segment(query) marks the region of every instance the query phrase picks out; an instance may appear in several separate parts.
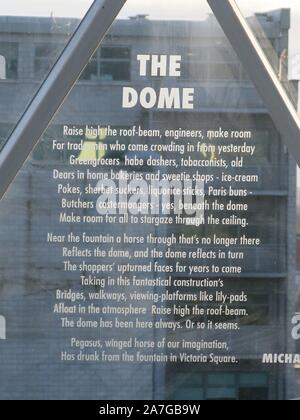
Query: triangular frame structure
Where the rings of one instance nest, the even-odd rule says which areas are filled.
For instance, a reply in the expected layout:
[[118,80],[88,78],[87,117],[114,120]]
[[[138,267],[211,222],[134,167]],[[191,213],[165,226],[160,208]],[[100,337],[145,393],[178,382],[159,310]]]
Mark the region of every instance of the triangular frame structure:
[[[73,36],[36,95],[26,110],[0,153],[0,199],[1,199],[20,170],[31,152],[68,96],[77,80],[127,0],[95,0]],[[276,126],[297,162],[300,166],[300,120],[295,109],[248,24],[238,7],[235,0],[207,0],[227,37],[256,87],[264,102]]]

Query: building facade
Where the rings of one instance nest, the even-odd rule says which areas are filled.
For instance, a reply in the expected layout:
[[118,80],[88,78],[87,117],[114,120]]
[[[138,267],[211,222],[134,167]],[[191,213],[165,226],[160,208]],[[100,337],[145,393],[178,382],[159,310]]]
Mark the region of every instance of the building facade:
[[[294,342],[290,339],[291,319],[295,309],[295,249],[296,167],[253,85],[212,15],[202,22],[153,21],[142,15],[126,20],[116,21],[102,45],[95,54],[61,110],[20,173],[0,207],[2,251],[0,258],[0,293],[1,311],[8,321],[10,339],[3,346],[4,363],[0,367],[1,377],[12,377],[10,384],[0,384],[0,396],[23,398],[24,392],[31,397],[69,398],[128,399],[288,399],[297,397],[294,366],[261,365],[262,353],[289,353],[294,351]],[[97,367],[90,365],[63,364],[57,360],[58,349],[63,347],[68,334],[58,330],[58,321],[52,310],[56,288],[71,287],[79,277],[62,271],[59,248],[45,243],[47,232],[62,230],[57,221],[60,205],[52,175],[55,168],[66,168],[69,155],[65,152],[53,152],[52,139],[64,139],[61,127],[65,124],[79,126],[100,124],[126,128],[135,124],[148,128],[194,128],[223,127],[252,130],[257,151],[255,164],[249,160],[244,169],[259,175],[259,181],[247,199],[250,210],[248,226],[242,231],[238,226],[218,228],[218,233],[230,237],[247,236],[261,238],[261,247],[248,251],[242,263],[243,273],[238,277],[223,277],[228,292],[245,290],[249,297],[247,308],[249,316],[231,320],[239,323],[239,331],[218,333],[218,339],[228,341],[231,350],[241,360],[238,366],[219,366],[180,364],[133,366],[104,364]],[[78,22],[66,19],[0,17],[0,55],[5,58],[6,79],[0,81],[0,139],[4,143],[19,117],[55,62]],[[175,83],[179,87],[195,87],[200,93],[195,99],[195,109],[190,112],[146,111],[138,107],[133,110],[121,109],[122,86],[133,86],[138,90],[145,86],[173,86],[174,80],[140,77],[136,57],[140,54],[171,54],[183,56],[183,74]],[[264,43],[264,49],[269,54],[274,47],[279,58],[288,47],[289,10],[282,10],[258,16],[271,45]],[[192,233],[195,228],[174,226],[170,229],[177,234]],[[196,235],[214,235],[216,228],[199,227]],[[213,340],[216,336],[208,332],[202,334],[201,339]],[[112,227],[99,227],[99,231],[109,233]],[[133,141],[129,136],[119,140],[127,143]],[[177,336],[181,340],[187,332],[180,332]],[[85,141],[105,141],[91,137]],[[165,332],[166,336],[175,338],[173,333]],[[122,160],[124,156],[120,152],[116,155]],[[156,336],[153,331],[146,336]],[[77,228],[70,225],[70,232]],[[155,234],[155,227],[148,232]]]

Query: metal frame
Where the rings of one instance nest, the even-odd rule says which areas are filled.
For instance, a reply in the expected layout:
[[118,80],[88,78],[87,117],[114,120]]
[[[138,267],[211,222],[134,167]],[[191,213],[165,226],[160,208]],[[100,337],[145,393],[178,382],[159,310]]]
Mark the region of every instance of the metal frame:
[[95,0],[91,7],[77,29],[50,73],[29,105],[0,153],[0,199],[1,199],[44,132],[47,128],[67,97],[91,57],[94,53],[113,22],[127,0]]
[[207,0],[222,28],[252,80],[264,102],[267,109],[272,118],[277,130],[281,133],[283,140],[287,145],[289,150],[300,167],[300,120],[296,110],[270,63],[266,57],[259,43],[241,12],[235,0]]

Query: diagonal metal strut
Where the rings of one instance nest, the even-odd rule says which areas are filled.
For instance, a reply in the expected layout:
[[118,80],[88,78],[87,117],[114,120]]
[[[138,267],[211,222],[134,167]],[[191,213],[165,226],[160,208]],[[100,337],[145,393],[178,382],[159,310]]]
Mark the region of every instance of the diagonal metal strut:
[[65,100],[91,57],[94,53],[108,30],[127,0],[95,0],[93,4],[82,21],[47,78],[29,105],[0,153],[0,199],[1,199],[44,132],[47,128]]
[[207,0],[222,28],[252,80],[264,102],[267,109],[272,118],[277,130],[281,133],[283,140],[287,145],[289,150],[300,167],[300,120],[295,108],[278,78],[274,70],[265,55],[259,43],[237,5],[235,0]]

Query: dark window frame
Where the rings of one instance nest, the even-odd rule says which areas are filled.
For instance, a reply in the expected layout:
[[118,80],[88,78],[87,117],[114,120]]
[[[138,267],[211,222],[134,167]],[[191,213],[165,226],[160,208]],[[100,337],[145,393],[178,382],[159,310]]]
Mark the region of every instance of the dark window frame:
[[[81,82],[106,82],[110,83],[123,82],[130,82],[131,80],[132,57],[131,48],[130,46],[122,45],[111,45],[105,44],[99,48],[90,60],[88,64],[82,74],[79,80]],[[128,77],[116,78],[106,78],[103,72],[103,67],[111,65],[123,65],[121,64],[129,66],[125,72],[128,72]],[[128,52],[128,56],[123,58],[119,57],[102,57],[103,51],[110,50],[123,50]],[[92,66],[95,66],[94,73],[90,73],[90,77],[86,77],[89,73]]]
[[[0,41],[0,55],[4,57],[5,58],[6,68],[6,78],[4,79],[0,79],[0,81],[11,80],[17,80],[19,77],[18,69],[19,53],[19,43],[17,42],[12,42]],[[8,49],[12,48],[16,51],[9,51],[7,55],[3,54],[3,49],[4,51],[7,47]],[[10,57],[11,53],[13,56],[15,52],[15,57]]]

